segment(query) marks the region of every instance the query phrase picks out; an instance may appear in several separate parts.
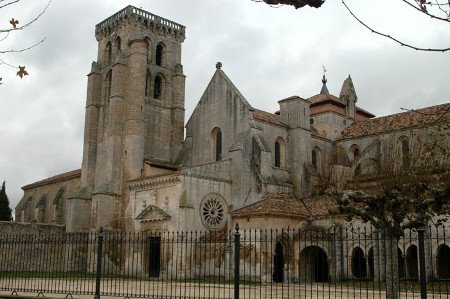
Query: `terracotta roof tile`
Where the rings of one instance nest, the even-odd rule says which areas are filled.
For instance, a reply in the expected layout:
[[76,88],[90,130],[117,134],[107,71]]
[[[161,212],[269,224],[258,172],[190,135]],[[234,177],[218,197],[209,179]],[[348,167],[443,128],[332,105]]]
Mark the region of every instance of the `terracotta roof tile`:
[[256,109],[254,109],[253,114],[253,118],[259,120],[273,124],[280,126],[287,127],[287,124],[283,123],[281,120],[281,119],[280,115],[273,114],[271,113]]
[[342,139],[355,138],[363,136],[383,133],[405,129],[430,125],[437,122],[450,122],[450,103],[445,103],[447,104],[438,105],[416,110],[380,117],[362,121],[356,122],[349,126],[342,134]]
[[289,194],[267,194],[262,197],[262,200],[246,207],[231,212],[232,216],[237,218],[261,216],[273,216],[279,218],[294,218],[299,220],[316,219],[325,218],[331,215],[335,215],[339,212],[336,199],[331,196],[323,196],[316,198],[312,198],[300,200]]
[[329,100],[341,103],[340,99],[337,97],[331,94],[318,94],[316,95],[311,97],[307,99],[307,100],[313,104]]
[[230,213],[234,217],[240,217],[269,216],[293,218],[302,218],[307,219],[310,215],[305,207],[301,201],[292,195],[288,194],[267,194],[262,196],[262,200],[253,204],[237,210]]
[[22,189],[24,190],[49,184],[68,180],[82,176],[81,175],[81,169],[77,169],[72,171],[60,174],[47,178],[43,180],[39,181],[23,186]]
[[312,215],[313,219],[324,218],[330,216],[339,214],[338,204],[336,198],[333,196],[326,195],[315,198],[304,199],[304,203],[308,208]]

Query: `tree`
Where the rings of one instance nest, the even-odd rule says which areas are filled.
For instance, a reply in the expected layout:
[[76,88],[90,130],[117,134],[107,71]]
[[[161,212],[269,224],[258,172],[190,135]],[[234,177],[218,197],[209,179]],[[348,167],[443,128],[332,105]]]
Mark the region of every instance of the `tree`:
[[[437,21],[450,22],[450,0],[435,0],[431,1],[421,0],[401,0],[407,7],[413,9],[417,12],[425,15],[425,16]],[[372,26],[369,25],[355,14],[349,6],[344,0],[340,0],[351,16],[363,26],[373,33],[384,37],[405,47],[420,51],[443,52],[449,51],[450,47],[439,48],[421,47],[416,46],[411,43],[405,42],[389,34],[377,30]],[[325,2],[325,0],[251,0],[255,2],[263,2],[272,6],[285,5],[292,6],[297,9],[306,6],[318,8],[322,6]]]
[[[28,75],[28,73],[25,66],[15,66],[5,60],[2,56],[7,53],[19,53],[27,51],[37,46],[45,41],[45,37],[38,41],[33,43],[27,46],[15,49],[4,49],[0,48],[0,66],[3,65],[13,68],[17,70],[17,75],[21,78]],[[49,1],[42,11],[34,18],[30,21],[22,25],[20,21],[14,18],[9,21],[10,27],[8,28],[0,28],[0,43],[4,41],[9,37],[11,33],[28,28],[30,26],[40,18],[44,14],[51,2],[51,0]],[[16,5],[21,0],[0,0],[0,10],[5,8],[9,6]],[[2,80],[0,73],[0,85]]]
[[13,221],[11,208],[9,206],[9,200],[6,193],[5,184],[5,180],[2,185],[2,187],[0,191],[0,221]]
[[[346,214],[349,221],[357,217],[364,222],[368,222],[381,233],[382,239],[386,239],[385,250],[387,262],[386,266],[387,298],[398,298],[398,286],[399,286],[397,249],[399,240],[403,235],[405,229],[417,229],[431,224],[440,225],[450,213],[450,152],[448,147],[450,136],[450,108],[437,115],[421,115],[424,120],[433,120],[425,127],[419,123],[420,131],[411,130],[411,143],[405,143],[401,140],[400,146],[402,153],[401,157],[390,153],[390,159],[385,160],[380,169],[378,176],[371,180],[376,183],[376,187],[369,189],[353,184],[353,190],[344,191],[338,202],[340,211]],[[413,143],[414,149],[408,145]]]
[[253,0],[251,1],[258,2],[263,2],[270,5],[290,5],[296,8],[297,9],[303,7],[307,5],[311,7],[319,8],[325,1],[326,0]]

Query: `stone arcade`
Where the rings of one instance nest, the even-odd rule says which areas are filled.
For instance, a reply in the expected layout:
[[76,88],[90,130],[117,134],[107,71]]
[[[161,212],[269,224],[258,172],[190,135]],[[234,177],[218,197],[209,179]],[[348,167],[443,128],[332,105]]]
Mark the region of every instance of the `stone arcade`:
[[[450,110],[450,103],[378,118],[357,106],[358,99],[350,76],[344,81],[339,96],[330,95],[323,76],[321,93],[305,99],[296,95],[279,101],[279,111],[271,113],[253,108],[223,71],[221,63],[217,63],[215,73],[187,123],[184,133],[185,76],[181,62],[181,50],[185,35],[184,26],[129,5],[96,26],[95,35],[98,42],[98,58],[88,76],[82,168],[61,174],[24,186],[24,196],[16,208],[16,221],[65,225],[68,232],[96,230],[101,226],[108,230],[135,231],[155,231],[228,230],[238,221],[242,228],[326,227],[345,222],[338,214],[336,200],[328,192],[330,188],[340,190],[359,184],[370,187],[376,184],[376,176],[387,163],[398,169],[415,163],[408,158],[418,145],[417,136],[426,136],[436,123],[425,116]],[[315,256],[325,263],[333,248],[324,242],[318,253],[310,248],[296,248],[296,256]],[[373,256],[373,249],[349,244],[354,256]],[[283,254],[282,244],[278,241],[275,254]],[[416,244],[409,244],[401,251],[416,250]],[[324,280],[330,275],[320,272],[315,279]],[[450,141],[447,134],[441,142],[448,147]],[[284,279],[281,272],[274,279]],[[449,119],[449,112],[443,117]]]

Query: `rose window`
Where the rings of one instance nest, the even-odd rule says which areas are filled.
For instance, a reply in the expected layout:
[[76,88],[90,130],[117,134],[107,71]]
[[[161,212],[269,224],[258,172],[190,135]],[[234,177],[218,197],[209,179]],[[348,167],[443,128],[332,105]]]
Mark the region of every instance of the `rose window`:
[[216,194],[210,194],[205,197],[202,202],[200,212],[202,221],[205,226],[212,230],[221,229],[225,223],[225,220],[227,211],[227,207],[224,199],[220,195]]

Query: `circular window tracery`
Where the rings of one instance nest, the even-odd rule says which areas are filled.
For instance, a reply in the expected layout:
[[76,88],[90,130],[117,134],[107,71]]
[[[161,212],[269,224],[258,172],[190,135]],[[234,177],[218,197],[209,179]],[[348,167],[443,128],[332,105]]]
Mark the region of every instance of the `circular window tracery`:
[[216,230],[221,228],[224,226],[227,212],[227,206],[225,200],[218,194],[208,194],[203,200],[200,208],[200,212],[202,221],[205,226],[212,230]]

